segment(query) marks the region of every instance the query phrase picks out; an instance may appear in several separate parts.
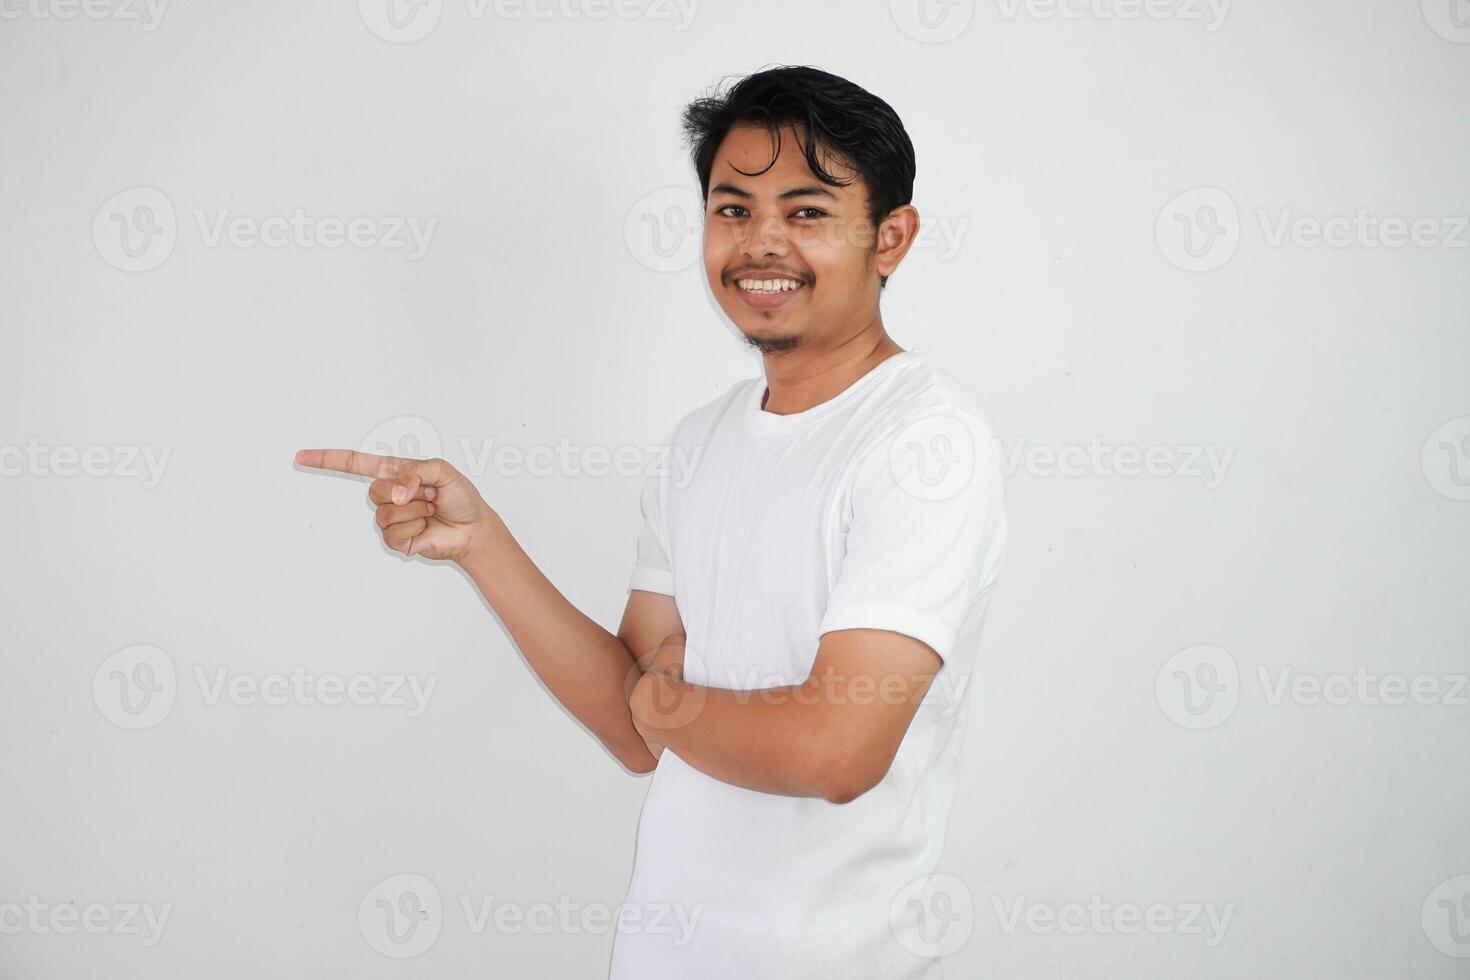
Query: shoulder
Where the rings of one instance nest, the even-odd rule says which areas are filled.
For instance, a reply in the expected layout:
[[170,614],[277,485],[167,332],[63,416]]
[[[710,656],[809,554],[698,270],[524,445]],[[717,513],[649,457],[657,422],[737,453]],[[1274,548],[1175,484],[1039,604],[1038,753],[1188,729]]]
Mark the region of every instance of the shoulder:
[[931,415],[948,415],[961,419],[980,430],[993,434],[993,430],[980,397],[968,381],[922,354],[909,352],[912,356],[896,377],[888,402],[891,412],[899,418],[911,420]]
[[859,456],[891,456],[896,465],[903,454],[941,458],[960,457],[979,470],[1000,472],[996,433],[979,395],[966,380],[917,352],[911,352],[906,364],[891,379],[868,420],[867,431]]

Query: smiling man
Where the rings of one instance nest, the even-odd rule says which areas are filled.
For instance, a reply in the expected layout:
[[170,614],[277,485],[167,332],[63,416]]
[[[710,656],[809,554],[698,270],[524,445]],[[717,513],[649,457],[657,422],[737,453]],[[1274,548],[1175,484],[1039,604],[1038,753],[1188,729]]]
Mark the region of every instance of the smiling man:
[[[699,908],[702,917],[684,947],[645,930],[617,936],[612,978],[683,977],[920,977],[934,975],[944,922],[924,885],[939,858],[956,784],[965,713],[964,691],[1004,544],[1000,473],[988,428],[972,394],[921,355],[903,349],[887,335],[880,311],[880,293],[915,241],[920,218],[910,203],[915,166],[912,144],[892,107],[847,80],[798,66],[759,73],[686,108],[685,125],[705,200],[704,267],[719,305],[764,362],[764,377],[745,381],[682,419],[669,438],[676,451],[700,452],[698,469],[687,487],[652,477],[642,499],[645,521],[630,587],[682,618],[683,670],[650,670],[632,693],[633,722],[660,761],[641,816],[629,904]],[[661,658],[678,665],[676,637]]]
[[613,948],[611,979],[937,978],[948,929],[961,929],[930,879],[943,848],[966,724],[968,680],[1003,551],[1002,480],[992,436],[974,395],[948,372],[887,336],[879,296],[913,244],[921,222],[911,202],[915,163],[912,144],[892,107],[849,81],[809,67],[786,67],[757,73],[687,107],[684,121],[705,200],[704,257],[710,288],[746,343],[762,355],[763,371],[681,417],[668,436],[671,450],[698,461],[687,482],[662,471],[647,478],[627,606],[615,637],[578,611],[543,576],[469,481],[443,460],[408,460],[335,450],[302,450],[298,463],[366,475],[384,541],[402,553],[457,561],[467,570],[550,691],[631,770],[655,772],[641,813],[633,872]]

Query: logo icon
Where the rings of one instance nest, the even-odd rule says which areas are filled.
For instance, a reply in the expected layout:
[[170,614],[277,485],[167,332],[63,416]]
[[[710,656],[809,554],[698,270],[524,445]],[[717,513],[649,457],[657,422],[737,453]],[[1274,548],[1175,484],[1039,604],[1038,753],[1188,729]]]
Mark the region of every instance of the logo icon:
[[413,459],[430,459],[442,456],[442,442],[435,426],[427,420],[417,416],[399,416],[382,422],[364,438],[358,448],[359,452]]
[[95,214],[92,230],[94,244],[100,256],[112,266],[125,272],[142,272],[151,270],[163,264],[171,255],[177,240],[177,223],[174,209],[168,198],[160,191],[152,187],[138,186],[119,192],[103,204]]
[[419,874],[405,873],[390,876],[375,884],[361,900],[358,911],[358,920],[361,933],[369,945],[380,954],[393,958],[410,958],[424,953],[437,941],[443,925],[442,903],[438,888],[427,878]]
[[168,655],[158,647],[147,645],[135,645],[117,651],[105,659],[94,674],[92,689],[94,703],[105,718],[120,727],[131,730],[150,728],[162,722],[172,710],[177,696],[177,684],[174,666]]
[[967,486],[974,474],[976,458],[975,442],[968,427],[960,420],[951,416],[935,415],[911,423],[890,444],[890,469],[902,488],[912,496],[929,501],[943,500],[954,496]]
[[[686,641],[683,650],[682,670],[679,675],[683,680],[698,687],[689,693],[667,692],[661,687],[656,687],[651,707],[655,716],[648,723],[657,730],[672,731],[686,727],[699,717],[707,701],[706,687],[721,686],[713,683],[713,667],[695,648],[689,646]],[[630,669],[630,677],[635,683],[642,672],[636,665]]]
[[1421,460],[1423,471],[1432,488],[1448,499],[1460,501],[1470,500],[1470,415],[1448,421],[1431,433],[1423,446]]
[[965,882],[950,874],[935,874],[919,877],[903,888],[890,905],[890,928],[907,951],[924,958],[942,958],[953,954],[965,945],[973,931],[975,920],[973,898]]
[[1425,935],[1436,949],[1448,956],[1458,958],[1470,958],[1470,874],[1463,874],[1445,880],[1429,894],[1422,907],[1422,924]]
[[1455,43],[1470,43],[1470,0],[1422,0],[1422,9],[1425,20],[1433,31],[1440,36]]
[[1178,652],[1163,664],[1156,677],[1155,692],[1157,701],[1162,711],[1171,721],[1187,729],[1202,730],[1217,727],[1229,719],[1239,703],[1240,683],[1238,667],[1232,655],[1221,647],[1210,645],[1198,645]]
[[435,29],[442,13],[443,0],[358,0],[359,12],[364,25],[376,36],[391,43],[411,43],[422,39]]
[[1229,262],[1235,255],[1241,241],[1241,226],[1238,208],[1232,197],[1223,190],[1207,187],[1185,191],[1174,198],[1161,210],[1156,223],[1156,240],[1163,255],[1175,266],[1189,272],[1205,272],[1217,270]]
[[953,39],[965,31],[973,18],[975,7],[974,0],[890,0],[890,10],[895,23],[903,33],[915,40],[925,43],[942,43]]
[[677,272],[690,268],[701,257],[703,204],[697,192],[683,187],[668,187],[653,192],[636,202],[626,216],[624,229],[625,243],[631,255],[646,268],[658,272]]

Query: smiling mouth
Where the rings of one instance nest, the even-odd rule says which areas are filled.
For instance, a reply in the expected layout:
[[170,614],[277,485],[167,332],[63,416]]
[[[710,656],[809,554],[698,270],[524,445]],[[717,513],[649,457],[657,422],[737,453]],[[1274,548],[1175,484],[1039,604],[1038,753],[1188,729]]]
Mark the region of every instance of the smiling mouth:
[[795,291],[803,287],[804,283],[798,280],[782,277],[775,278],[741,278],[734,280],[737,287],[746,292],[761,294],[776,294]]
[[807,284],[801,280],[785,276],[741,276],[731,280],[736,294],[747,307],[757,310],[771,310],[784,306],[805,290]]

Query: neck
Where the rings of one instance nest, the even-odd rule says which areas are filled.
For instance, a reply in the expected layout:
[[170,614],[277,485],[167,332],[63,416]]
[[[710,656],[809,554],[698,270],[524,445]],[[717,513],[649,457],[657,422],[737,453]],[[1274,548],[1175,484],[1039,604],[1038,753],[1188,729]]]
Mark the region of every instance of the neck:
[[875,321],[870,327],[833,347],[817,348],[802,346],[790,350],[763,354],[767,392],[761,410],[774,414],[785,415],[800,412],[833,398],[887,358],[904,350],[887,335],[880,321]]

